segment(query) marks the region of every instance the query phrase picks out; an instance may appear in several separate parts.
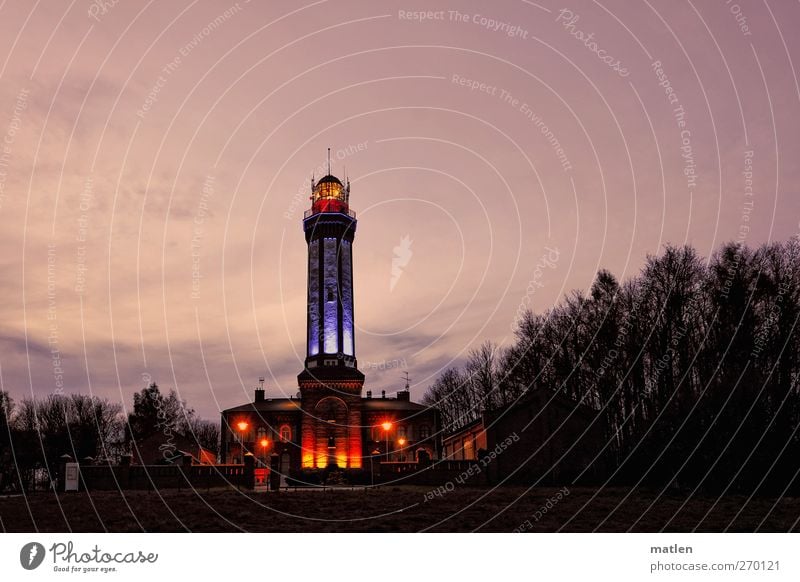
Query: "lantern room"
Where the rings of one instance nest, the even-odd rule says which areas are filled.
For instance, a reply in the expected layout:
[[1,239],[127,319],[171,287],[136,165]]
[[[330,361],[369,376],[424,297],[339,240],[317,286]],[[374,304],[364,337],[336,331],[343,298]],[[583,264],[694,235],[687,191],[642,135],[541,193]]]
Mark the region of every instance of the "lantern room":
[[345,187],[339,179],[332,175],[328,174],[322,178],[312,186],[312,194],[311,198],[312,202],[312,214],[323,212],[335,212],[348,214],[349,206],[349,182]]

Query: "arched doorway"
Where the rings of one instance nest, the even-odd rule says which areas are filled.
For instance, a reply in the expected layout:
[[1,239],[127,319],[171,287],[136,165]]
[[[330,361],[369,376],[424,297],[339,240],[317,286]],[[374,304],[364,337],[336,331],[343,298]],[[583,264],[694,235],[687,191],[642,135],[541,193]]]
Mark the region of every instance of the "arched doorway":
[[315,459],[317,467],[335,467],[344,468],[348,467],[347,450],[347,444],[349,435],[348,418],[348,408],[344,401],[337,397],[329,396],[320,400],[314,409],[315,421],[315,437],[316,444]]

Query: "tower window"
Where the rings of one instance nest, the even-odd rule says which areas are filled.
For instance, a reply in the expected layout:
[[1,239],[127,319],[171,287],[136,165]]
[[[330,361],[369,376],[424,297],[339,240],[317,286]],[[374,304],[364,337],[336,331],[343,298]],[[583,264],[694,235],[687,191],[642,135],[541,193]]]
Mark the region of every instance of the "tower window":
[[283,442],[289,442],[292,440],[291,433],[291,428],[287,425],[283,425],[280,429],[280,440]]

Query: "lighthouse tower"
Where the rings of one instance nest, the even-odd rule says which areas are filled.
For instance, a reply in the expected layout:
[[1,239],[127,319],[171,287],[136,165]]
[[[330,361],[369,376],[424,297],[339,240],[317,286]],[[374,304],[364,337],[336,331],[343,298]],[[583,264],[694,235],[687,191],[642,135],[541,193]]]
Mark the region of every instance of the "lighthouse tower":
[[344,184],[330,173],[316,182],[312,181],[311,208],[305,212],[303,226],[308,249],[307,308],[307,333],[305,365],[298,377],[303,413],[301,424],[302,465],[306,468],[322,467],[361,468],[361,393],[365,376],[358,370],[355,349],[352,248],[357,224],[356,215],[349,207],[350,183]]

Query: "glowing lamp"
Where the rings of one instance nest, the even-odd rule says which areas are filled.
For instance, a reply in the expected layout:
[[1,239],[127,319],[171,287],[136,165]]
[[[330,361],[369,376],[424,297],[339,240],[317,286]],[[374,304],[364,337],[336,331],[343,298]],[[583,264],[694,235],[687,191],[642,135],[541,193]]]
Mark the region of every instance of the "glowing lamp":
[[384,422],[383,422],[381,426],[385,431],[389,431],[391,429],[392,425],[392,423],[388,421]]
[[237,423],[237,425],[238,429],[243,432],[246,431],[249,425],[248,423],[244,421],[241,421]]
[[398,443],[401,447],[405,445],[406,441],[406,439],[404,438],[400,438],[398,441]]
[[269,446],[269,440],[265,438],[260,441],[261,446],[265,448]]

